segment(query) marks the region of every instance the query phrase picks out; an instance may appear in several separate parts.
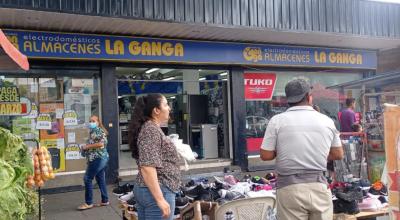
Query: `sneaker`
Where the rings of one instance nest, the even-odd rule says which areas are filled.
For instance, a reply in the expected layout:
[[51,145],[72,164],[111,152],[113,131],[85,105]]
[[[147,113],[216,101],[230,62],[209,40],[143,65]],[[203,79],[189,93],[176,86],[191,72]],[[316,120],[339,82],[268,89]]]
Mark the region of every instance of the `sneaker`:
[[189,203],[189,198],[185,197],[177,196],[175,200],[175,204],[176,208],[181,209],[185,208]]
[[223,189],[219,191],[219,193],[220,197],[229,201],[235,200],[237,199],[244,198],[246,197],[242,194],[238,192],[226,190]]
[[129,192],[126,194],[119,197],[118,200],[122,203],[127,203],[127,201],[129,201],[133,196],[134,198],[134,194],[132,190],[131,192]]
[[174,213],[174,215],[173,219],[179,219],[180,217],[180,209],[179,208],[175,208]]
[[128,205],[127,211],[129,214],[137,216],[137,210],[136,206],[131,206],[129,207]]
[[132,191],[134,186],[128,183],[127,183],[123,185],[113,189],[113,194],[119,196],[123,196],[121,195],[127,194],[127,193]]
[[227,175],[225,176],[224,177],[224,181],[230,185],[234,185],[239,181],[232,175]]
[[264,182],[260,176],[255,176],[251,178],[251,182],[259,184],[264,184]]
[[200,184],[189,188],[187,188],[183,190],[185,195],[191,199],[197,199],[205,189],[202,184]]
[[247,182],[251,181],[251,175],[250,174],[246,174],[241,181],[242,182]]
[[133,207],[137,204],[136,203],[135,197],[133,197],[127,201],[128,208],[129,207]]

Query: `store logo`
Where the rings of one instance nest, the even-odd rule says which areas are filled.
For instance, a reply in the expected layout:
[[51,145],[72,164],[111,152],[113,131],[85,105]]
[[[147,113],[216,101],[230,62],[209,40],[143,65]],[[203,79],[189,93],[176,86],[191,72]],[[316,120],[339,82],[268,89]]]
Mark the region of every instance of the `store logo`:
[[245,73],[244,76],[245,98],[247,100],[256,100],[260,101],[267,100],[271,100],[272,98],[276,80],[276,74],[272,73]]
[[257,62],[261,60],[262,60],[261,48],[257,47],[246,47],[243,51],[243,55],[244,59],[248,61]]
[[19,50],[18,39],[19,38],[15,35],[6,35],[7,39],[12,43],[15,48]]

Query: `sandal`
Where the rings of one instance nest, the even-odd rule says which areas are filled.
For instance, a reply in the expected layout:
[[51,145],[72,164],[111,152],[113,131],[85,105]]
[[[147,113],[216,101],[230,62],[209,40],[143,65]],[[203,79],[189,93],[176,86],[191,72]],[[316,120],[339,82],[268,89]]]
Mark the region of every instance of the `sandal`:
[[106,206],[110,205],[110,202],[102,202],[100,203],[95,205],[96,207],[105,206]]
[[93,208],[95,206],[93,204],[89,205],[85,203],[81,205],[77,208],[77,209],[81,211]]

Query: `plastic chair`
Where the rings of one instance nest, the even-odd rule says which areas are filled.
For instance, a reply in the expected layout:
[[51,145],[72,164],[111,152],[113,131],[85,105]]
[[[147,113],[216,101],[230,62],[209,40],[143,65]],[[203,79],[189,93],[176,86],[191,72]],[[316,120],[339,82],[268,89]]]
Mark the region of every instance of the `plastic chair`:
[[271,197],[258,197],[254,198],[250,198],[235,200],[224,204],[219,207],[216,211],[216,220],[225,220],[225,214],[230,211],[233,215],[235,220],[267,220],[268,212],[272,211],[276,207],[276,202],[275,198]]

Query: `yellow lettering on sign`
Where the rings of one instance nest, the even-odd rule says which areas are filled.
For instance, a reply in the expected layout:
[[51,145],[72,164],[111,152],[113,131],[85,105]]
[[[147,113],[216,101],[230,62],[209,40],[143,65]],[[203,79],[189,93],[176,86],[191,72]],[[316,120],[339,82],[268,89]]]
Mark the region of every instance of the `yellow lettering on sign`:
[[160,56],[162,55],[161,46],[161,42],[152,42],[152,47],[151,45],[152,51],[152,56]]
[[143,56],[150,55],[151,55],[151,47],[149,42],[146,41],[142,43],[142,54]]
[[361,54],[347,53],[338,53],[333,52],[329,53],[329,61],[330,63],[347,64],[355,64],[360,65],[363,63],[362,56]]
[[326,53],[323,51],[320,52],[316,51],[314,53],[316,63],[326,63]]
[[180,43],[176,43],[175,48],[175,56],[184,56],[184,48],[182,44]]
[[131,41],[128,47],[130,54],[135,55],[139,55],[141,51],[140,44],[140,43],[136,41],[132,41],[132,43]]
[[123,55],[124,53],[124,46],[123,41],[119,40],[116,40],[113,45],[113,47],[111,47],[111,41],[107,39],[108,40],[105,40],[106,53],[112,55]]
[[42,42],[42,45],[41,50],[47,52],[45,53],[53,52],[52,42],[51,44],[51,42],[47,43],[46,42]]
[[0,103],[0,115],[18,115],[22,114],[22,105],[19,103]]
[[166,56],[170,56],[174,53],[173,52],[172,44],[167,42],[168,43],[164,43],[162,46],[162,50],[164,55]]
[[23,47],[24,45],[24,51],[27,51],[32,52],[33,51],[32,46],[32,42],[28,41],[24,41]]

